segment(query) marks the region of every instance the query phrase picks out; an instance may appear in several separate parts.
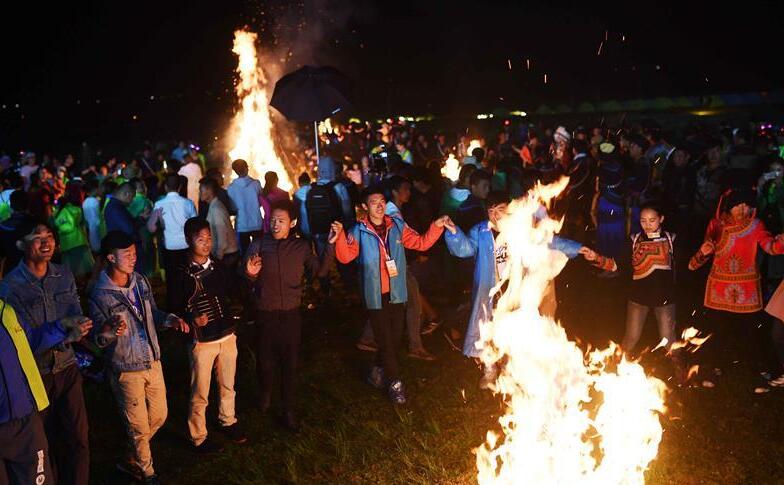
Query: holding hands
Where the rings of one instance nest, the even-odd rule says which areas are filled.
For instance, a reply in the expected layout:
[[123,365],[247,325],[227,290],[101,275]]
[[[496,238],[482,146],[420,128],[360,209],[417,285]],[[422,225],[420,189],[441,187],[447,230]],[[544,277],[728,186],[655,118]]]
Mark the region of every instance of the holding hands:
[[700,247],[700,251],[704,256],[708,256],[714,252],[714,246],[713,242],[709,241],[705,241]]
[[584,258],[586,261],[593,262],[597,260],[598,259],[598,255],[596,252],[589,248],[585,246],[582,246],[578,251]]
[[436,227],[442,228],[442,227],[448,230],[453,234],[457,233],[456,232],[456,227],[454,223],[448,215],[445,215],[433,221]]

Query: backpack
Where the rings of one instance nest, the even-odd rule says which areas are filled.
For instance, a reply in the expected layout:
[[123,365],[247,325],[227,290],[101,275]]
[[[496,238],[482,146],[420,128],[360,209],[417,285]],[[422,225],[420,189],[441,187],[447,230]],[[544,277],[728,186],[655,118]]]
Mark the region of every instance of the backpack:
[[313,184],[307,194],[305,204],[308,216],[308,221],[311,234],[328,234],[333,221],[337,220],[341,221],[343,220],[340,201],[335,190],[335,183],[331,182],[325,185]]

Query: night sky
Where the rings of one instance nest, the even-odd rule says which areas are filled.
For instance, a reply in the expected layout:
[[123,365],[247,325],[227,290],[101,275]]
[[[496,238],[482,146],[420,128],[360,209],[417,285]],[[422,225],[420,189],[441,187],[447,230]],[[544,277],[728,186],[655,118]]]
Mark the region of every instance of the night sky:
[[304,63],[333,64],[354,79],[356,115],[417,114],[462,115],[502,108],[531,110],[543,102],[551,104],[658,96],[692,95],[778,89],[784,86],[784,69],[780,68],[784,2],[650,2],[628,2],[620,5],[585,2],[436,2],[404,0],[384,3],[355,0],[310,0],[302,2],[225,1],[197,2],[59,2],[48,5],[30,1],[3,15],[0,46],[0,148],[47,143],[71,143],[105,137],[169,138],[187,136],[203,137],[223,130],[234,106],[232,94],[235,60],[231,52],[232,30],[245,25],[261,34],[263,47],[275,58],[288,60],[270,70],[284,72]]

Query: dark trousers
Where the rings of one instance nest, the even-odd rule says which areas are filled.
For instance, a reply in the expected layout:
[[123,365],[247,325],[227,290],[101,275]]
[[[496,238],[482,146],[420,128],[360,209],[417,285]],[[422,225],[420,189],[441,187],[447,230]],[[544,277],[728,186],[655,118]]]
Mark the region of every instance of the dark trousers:
[[62,484],[87,485],[89,480],[89,463],[88,420],[82,388],[82,377],[75,363],[55,374],[42,375],[43,382],[51,405],[40,413],[51,445],[53,459],[52,468],[56,475],[56,482]]
[[262,237],[262,230],[257,231],[243,232],[239,232],[240,254],[244,257],[252,241]]
[[[706,372],[715,368],[724,369],[736,361],[748,365],[753,371],[771,371],[775,374],[781,368],[774,345],[773,330],[780,330],[773,327],[770,316],[762,312],[743,314],[712,310],[708,310],[705,316],[704,333],[712,333],[711,338],[705,343],[695,355],[696,359],[706,366]],[[776,337],[781,338],[778,331]]]
[[296,382],[296,373],[301,335],[301,317],[299,309],[287,311],[260,311],[256,322],[257,328],[257,377],[259,381],[262,402],[268,402],[271,397],[274,373],[276,367],[280,366],[281,380],[282,408],[284,412],[293,411]]
[[401,379],[399,373],[398,354],[405,322],[406,304],[390,304],[390,295],[385,293],[382,297],[382,308],[377,310],[368,310],[368,316],[378,348],[376,355],[376,365],[382,367],[389,382]]
[[164,252],[164,265],[166,284],[166,309],[171,311],[172,307],[172,296],[174,293],[173,287],[172,287],[174,280],[173,276],[178,268],[187,264],[188,253],[188,249],[176,250],[170,250],[166,249]]
[[0,424],[0,485],[30,485],[38,483],[46,484],[55,483],[51,472],[47,440],[39,414],[35,411],[33,413],[23,418]]

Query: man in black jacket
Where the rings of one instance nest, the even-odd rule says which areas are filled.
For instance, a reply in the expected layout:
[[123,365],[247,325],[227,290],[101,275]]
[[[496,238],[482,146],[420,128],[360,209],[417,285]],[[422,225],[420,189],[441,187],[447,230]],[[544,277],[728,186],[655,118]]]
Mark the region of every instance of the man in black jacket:
[[253,282],[255,307],[257,316],[257,371],[261,392],[259,407],[266,412],[270,406],[274,366],[278,364],[281,368],[283,424],[293,432],[298,429],[293,409],[297,365],[301,331],[301,320],[300,309],[304,275],[306,270],[314,277],[325,277],[328,273],[331,261],[334,257],[334,242],[338,235],[330,233],[322,261],[315,255],[309,242],[294,235],[291,231],[296,225],[295,210],[291,201],[281,201],[272,205],[270,232],[251,244],[246,255],[246,277]]
[[235,323],[227,304],[227,274],[220,262],[211,260],[212,238],[209,224],[204,218],[195,217],[187,220],[183,228],[188,248],[186,264],[177,268],[172,275],[172,309],[182,316],[193,330],[189,356],[191,365],[191,393],[188,422],[191,443],[195,452],[202,454],[222,451],[221,446],[207,437],[206,414],[212,373],[214,368],[220,397],[218,417],[224,434],[235,443],[245,443],[248,439],[238,427],[235,409],[235,393],[234,389],[237,355],[237,338],[235,334]]

